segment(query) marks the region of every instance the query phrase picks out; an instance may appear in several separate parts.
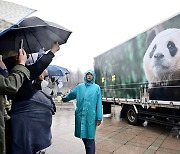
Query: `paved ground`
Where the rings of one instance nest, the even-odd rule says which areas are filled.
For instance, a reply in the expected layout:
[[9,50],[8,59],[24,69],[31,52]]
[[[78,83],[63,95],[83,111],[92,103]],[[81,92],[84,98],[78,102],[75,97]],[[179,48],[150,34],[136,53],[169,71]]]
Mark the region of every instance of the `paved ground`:
[[[125,119],[119,119],[119,112],[121,108],[118,106],[112,106],[112,118],[104,118],[102,125],[98,127],[96,135],[96,153],[99,154],[180,154],[180,140],[173,136],[170,129],[164,126],[152,124],[148,124],[147,126],[132,126],[127,123]],[[46,154],[85,154],[84,146],[81,139],[75,138],[73,132],[74,134],[74,108],[72,104],[70,105],[57,105],[57,112],[55,116],[53,116],[53,121],[52,130],[53,136],[52,145],[46,149]]]

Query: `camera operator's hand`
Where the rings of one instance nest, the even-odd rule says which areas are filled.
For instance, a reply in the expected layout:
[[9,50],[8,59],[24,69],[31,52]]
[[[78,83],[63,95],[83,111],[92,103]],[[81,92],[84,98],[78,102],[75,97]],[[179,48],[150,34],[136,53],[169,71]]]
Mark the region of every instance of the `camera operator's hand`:
[[51,50],[52,53],[53,51],[54,55],[60,48],[60,46],[58,42],[54,42],[56,43],[53,43]]
[[26,61],[27,59],[27,55],[24,49],[19,49],[19,54],[17,58],[18,58],[18,64],[21,64],[25,66]]
[[0,55],[0,65],[1,69],[4,69],[2,70],[7,69],[3,61],[2,60],[2,55]]

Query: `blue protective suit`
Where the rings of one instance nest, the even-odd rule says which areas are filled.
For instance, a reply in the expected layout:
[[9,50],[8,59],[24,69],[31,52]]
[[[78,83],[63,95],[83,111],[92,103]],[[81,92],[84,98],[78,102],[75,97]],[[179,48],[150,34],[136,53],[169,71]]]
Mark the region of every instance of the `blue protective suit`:
[[[75,136],[79,138],[95,139],[96,125],[96,121],[99,120],[101,121],[102,119],[102,100],[101,91],[99,85],[95,84],[95,80],[96,76],[95,77],[95,72],[91,70],[90,70],[86,72],[84,76],[84,83],[82,83],[76,86],[67,96],[62,99],[65,102],[75,99],[76,99],[77,103],[76,105],[77,107],[75,111]],[[92,75],[93,73],[93,80],[90,82],[87,81],[86,76],[86,75],[89,71]]]

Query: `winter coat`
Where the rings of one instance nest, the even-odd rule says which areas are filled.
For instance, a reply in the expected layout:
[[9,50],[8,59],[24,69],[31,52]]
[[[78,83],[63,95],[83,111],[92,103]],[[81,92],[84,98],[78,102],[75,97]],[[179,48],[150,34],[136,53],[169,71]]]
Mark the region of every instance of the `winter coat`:
[[[52,60],[54,56],[53,52],[49,52],[45,54],[37,61],[34,64],[26,66],[30,73],[30,80],[25,80],[22,86],[17,93],[14,94],[9,97],[12,101],[12,105],[11,110],[9,114],[11,117],[11,129],[12,137],[11,135],[12,143],[12,154],[31,154],[32,152],[41,150],[47,147],[51,144],[51,133],[52,115],[52,111],[48,106],[52,104],[51,98],[45,96],[42,92],[32,89],[32,81],[36,78],[45,70]],[[7,69],[11,69],[11,62],[8,58],[4,60]],[[6,131],[9,136],[10,132]]]
[[[96,76],[95,77],[95,72],[91,70],[90,70],[86,72],[84,76],[84,83],[82,83],[78,85],[66,96],[61,99],[65,102],[75,99],[76,99],[77,104],[76,105],[77,107],[75,111],[75,136],[79,138],[95,139],[96,126],[96,122],[97,120],[101,121],[102,119],[102,102],[101,91],[99,85],[95,84],[95,80]],[[86,76],[86,75],[89,71],[92,75],[93,73],[93,80],[90,82],[87,81]]]
[[12,103],[11,116],[11,120],[12,130],[11,128],[12,136],[12,154],[31,154],[43,149],[44,149],[51,145],[51,141],[52,137],[51,130],[52,118],[53,108],[52,104],[53,102],[51,97],[46,95],[41,91],[39,90],[28,100],[19,102],[17,103]]
[[0,76],[0,154],[5,154],[5,133],[4,116],[4,99],[3,95],[8,95],[16,93],[21,86],[23,82],[25,79],[29,79],[30,75],[30,73],[27,68],[22,65],[16,65],[12,70],[9,76],[6,78],[1,75]]
[[[22,86],[16,94],[10,96],[9,99],[13,100],[12,101],[12,103],[16,103],[30,99],[36,91],[33,90],[32,85],[32,81],[40,75],[48,66],[51,62],[54,55],[52,52],[48,52],[48,53],[43,55],[40,59],[33,64],[31,65],[26,66],[30,72],[30,80],[25,80]],[[4,62],[9,72],[11,70],[12,60],[9,58],[8,58],[4,60]]]

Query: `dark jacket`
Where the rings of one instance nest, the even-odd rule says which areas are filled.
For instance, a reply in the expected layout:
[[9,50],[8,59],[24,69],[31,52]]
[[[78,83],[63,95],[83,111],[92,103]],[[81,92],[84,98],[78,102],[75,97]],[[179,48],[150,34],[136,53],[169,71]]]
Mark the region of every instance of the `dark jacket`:
[[[32,80],[33,80],[39,76],[48,66],[51,62],[53,57],[54,57],[54,54],[52,52],[48,52],[48,53],[43,55],[37,62],[31,65],[27,66],[26,66],[30,72],[30,80],[25,80],[22,86],[17,93],[9,97],[12,101],[13,102],[18,102],[27,100],[31,98],[35,92],[32,87]],[[6,66],[7,66],[8,69],[8,64],[4,60]]]
[[[32,87],[32,80],[36,79],[47,67],[51,62],[54,55],[52,52],[48,52],[48,53],[44,55],[35,63],[31,65],[26,66],[30,72],[30,80],[25,80],[22,86],[17,93],[9,97],[12,101],[12,105],[10,113],[11,119],[11,129],[12,137],[11,135],[12,141],[12,154],[32,154],[32,152],[36,152],[47,147],[51,144],[51,135],[52,113],[53,109],[52,106],[52,102],[50,98],[49,98],[40,91],[34,90]],[[9,66],[5,64],[9,70],[11,67],[10,59],[4,62],[8,62]]]

